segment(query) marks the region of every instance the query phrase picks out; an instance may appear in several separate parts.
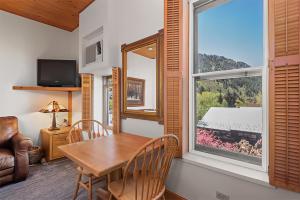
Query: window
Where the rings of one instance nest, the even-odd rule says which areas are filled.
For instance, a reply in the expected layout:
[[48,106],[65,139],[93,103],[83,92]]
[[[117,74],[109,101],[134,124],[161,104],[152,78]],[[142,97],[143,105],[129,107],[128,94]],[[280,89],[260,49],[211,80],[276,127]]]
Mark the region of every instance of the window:
[[266,115],[265,107],[266,91],[265,76],[266,72],[264,48],[264,0],[215,0],[204,3],[199,1],[193,4],[194,16],[192,20],[194,25],[192,33],[193,55],[190,79],[190,91],[191,101],[190,105],[192,138],[191,140],[190,151],[215,158],[226,158],[229,162],[240,163],[251,166],[255,166],[264,167],[266,130],[265,121]]
[[103,122],[108,128],[112,128],[113,125],[112,120],[113,113],[112,108],[113,100],[112,102],[113,94],[113,89],[112,80],[112,76],[107,76],[103,77],[103,100],[104,98],[103,105]]

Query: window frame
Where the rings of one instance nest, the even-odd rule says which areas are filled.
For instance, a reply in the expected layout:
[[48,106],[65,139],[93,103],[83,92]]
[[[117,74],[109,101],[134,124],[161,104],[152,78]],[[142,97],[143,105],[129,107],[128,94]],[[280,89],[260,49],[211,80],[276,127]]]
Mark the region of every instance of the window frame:
[[[263,54],[264,64],[260,67],[262,68],[256,67],[249,69],[238,69],[223,71],[218,71],[201,73],[193,74],[195,61],[194,58],[196,52],[194,50],[197,43],[196,32],[194,32],[196,20],[194,20],[196,15],[195,14],[196,9],[200,11],[202,6],[205,10],[207,6],[211,7],[228,0],[208,0],[204,2],[200,0],[191,0],[189,7],[189,76],[189,149],[189,153],[193,154],[194,157],[209,159],[214,160],[218,162],[224,162],[227,164],[232,164],[233,166],[244,167],[250,169],[256,170],[262,172],[268,172],[268,132],[269,128],[268,113],[268,69],[269,71],[268,62],[268,0],[263,0]],[[261,70],[262,82],[262,101],[263,117],[262,150],[262,165],[260,166],[253,164],[248,163],[221,156],[208,153],[202,152],[195,150],[195,105],[194,84],[196,77],[203,76],[209,77],[210,76],[217,76],[219,80],[219,78],[231,78],[233,73],[237,76],[241,76],[244,73],[249,72],[252,74],[260,73]],[[199,162],[202,159],[197,159],[196,163]],[[223,166],[217,166],[221,168]]]

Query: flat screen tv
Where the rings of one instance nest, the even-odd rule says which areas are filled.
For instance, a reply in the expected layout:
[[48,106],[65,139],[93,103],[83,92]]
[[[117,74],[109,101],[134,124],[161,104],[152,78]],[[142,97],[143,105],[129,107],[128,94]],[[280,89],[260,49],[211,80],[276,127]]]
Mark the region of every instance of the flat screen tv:
[[42,59],[38,59],[37,64],[37,81],[39,86],[66,87],[73,87],[77,86],[77,82],[78,74],[76,64],[76,60],[56,60]]

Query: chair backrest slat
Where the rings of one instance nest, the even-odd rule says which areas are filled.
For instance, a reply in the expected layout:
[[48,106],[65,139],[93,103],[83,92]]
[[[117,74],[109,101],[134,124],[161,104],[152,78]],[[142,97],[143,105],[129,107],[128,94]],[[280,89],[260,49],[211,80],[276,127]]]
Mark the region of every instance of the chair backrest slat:
[[100,137],[109,135],[109,134],[105,126],[100,122],[96,120],[83,119],[73,124],[69,132],[68,139],[69,143],[82,142],[80,141],[88,140],[92,140]]
[[151,151],[150,156],[148,168],[148,174],[149,178],[147,184],[150,186],[148,187],[147,188],[147,192],[146,199],[149,199],[149,196],[150,192],[149,194],[150,190],[152,195],[152,192],[150,182],[151,178],[153,178],[153,168],[154,152],[154,142],[151,147]]
[[[178,138],[174,135],[165,135],[165,136],[152,140],[139,149],[135,154],[129,161],[126,166],[124,171],[123,182],[121,191],[119,195],[121,197],[126,189],[126,184],[132,184],[135,193],[133,198],[136,200],[150,200],[159,198],[164,193],[165,187],[165,181],[167,177],[172,161],[178,148]],[[130,178],[134,181],[134,183],[130,183],[126,180]]]

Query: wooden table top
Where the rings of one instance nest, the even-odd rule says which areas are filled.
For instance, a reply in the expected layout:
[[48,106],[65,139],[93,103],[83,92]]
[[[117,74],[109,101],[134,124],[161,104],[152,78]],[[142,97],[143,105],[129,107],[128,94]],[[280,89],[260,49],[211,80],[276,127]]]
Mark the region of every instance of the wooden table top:
[[90,172],[95,176],[99,177],[111,172],[123,166],[139,148],[147,142],[151,140],[151,138],[135,135],[125,133],[115,134],[98,139],[76,143],[66,145],[58,146],[65,156],[74,162],[79,166],[82,167]]

